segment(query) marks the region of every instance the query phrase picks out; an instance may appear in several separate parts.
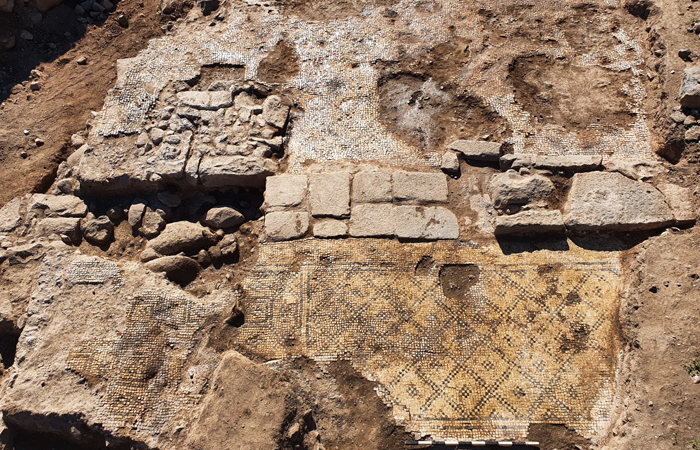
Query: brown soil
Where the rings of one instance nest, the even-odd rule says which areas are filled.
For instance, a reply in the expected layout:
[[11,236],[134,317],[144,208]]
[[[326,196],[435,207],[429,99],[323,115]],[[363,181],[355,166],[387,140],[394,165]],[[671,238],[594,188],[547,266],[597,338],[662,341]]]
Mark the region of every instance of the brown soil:
[[582,131],[593,123],[622,128],[626,128],[635,118],[629,114],[626,103],[632,101],[623,90],[623,86],[631,81],[632,76],[628,71],[620,73],[595,66],[584,67],[575,65],[565,59],[555,59],[541,55],[518,58],[510,65],[510,77],[515,89],[515,96],[518,104],[525,105],[536,121],[544,125],[555,124],[566,129]]
[[258,70],[258,76],[263,82],[267,83],[280,84],[288,82],[298,74],[300,70],[298,56],[294,48],[288,45],[284,41],[280,41],[272,51],[260,62]]
[[[117,6],[117,10],[102,24],[81,28],[73,9],[75,4],[67,2],[49,11],[36,29],[31,29],[36,39],[30,43],[22,42],[13,50],[0,53],[0,65],[6,73],[3,83],[16,83],[0,107],[0,179],[0,204],[4,204],[12,198],[25,193],[44,191],[51,184],[56,167],[70,152],[68,143],[72,134],[84,130],[91,111],[100,109],[108,90],[116,84],[116,60],[130,57],[146,46],[150,39],[161,35],[161,17],[157,14],[159,0],[122,0]],[[13,15],[0,14],[0,29],[16,33],[24,25]],[[32,92],[27,81],[29,70],[35,68],[42,73],[37,79],[42,88]],[[122,29],[112,17],[120,14],[127,15],[130,27]],[[49,42],[58,44],[56,53],[45,50]],[[79,65],[74,61],[81,56],[87,57],[87,65]],[[43,139],[44,145],[35,145],[35,138]],[[16,174],[23,174],[20,181]]]
[[365,6],[369,5],[378,6],[390,6],[398,2],[394,0],[280,0],[283,13],[295,16],[303,20],[326,21],[339,20],[353,16],[359,16]]
[[580,450],[590,448],[590,441],[580,436],[573,430],[563,425],[545,424],[533,424],[529,426],[528,435],[528,440],[540,442],[539,450]]

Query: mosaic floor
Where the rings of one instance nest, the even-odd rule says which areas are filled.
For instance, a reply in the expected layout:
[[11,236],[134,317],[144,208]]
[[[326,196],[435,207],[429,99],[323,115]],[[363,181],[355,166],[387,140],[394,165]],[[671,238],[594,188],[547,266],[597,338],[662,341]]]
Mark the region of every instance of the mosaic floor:
[[289,356],[307,356],[319,361],[348,360],[369,379],[378,382],[380,396],[393,407],[395,417],[412,430],[435,437],[523,439],[531,422],[564,423],[586,434],[601,429],[610,415],[617,342],[613,328],[618,296],[618,259],[612,254],[574,249],[566,253],[546,252],[505,256],[464,243],[402,244],[394,241],[366,240],[325,241],[305,240],[291,243],[263,244],[259,260],[245,282],[246,323],[240,330],[239,342],[248,350],[271,360]]

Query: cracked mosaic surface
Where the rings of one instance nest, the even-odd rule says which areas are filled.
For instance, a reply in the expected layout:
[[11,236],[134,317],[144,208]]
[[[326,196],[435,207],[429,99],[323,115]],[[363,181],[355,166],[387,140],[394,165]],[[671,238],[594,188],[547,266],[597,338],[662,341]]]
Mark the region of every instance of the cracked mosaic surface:
[[[507,121],[513,132],[511,139],[515,153],[552,155],[573,154],[594,154],[651,159],[649,135],[642,104],[647,80],[640,45],[629,36],[628,31],[617,27],[611,13],[621,8],[614,0],[598,2],[596,12],[576,26],[588,27],[608,36],[612,43],[586,54],[568,41],[566,30],[555,25],[547,35],[532,39],[500,42],[489,34],[490,19],[479,14],[482,9],[516,7],[516,2],[402,0],[391,4],[391,14],[383,7],[366,5],[360,14],[328,21],[305,21],[282,12],[277,1],[260,6],[248,6],[245,12],[232,11],[221,25],[210,27],[205,24],[191,23],[172,36],[154,40],[138,57],[123,61],[117,87],[109,94],[94,130],[96,136],[138,131],[147,112],[156,102],[159,91],[171,80],[191,79],[202,65],[221,63],[244,65],[247,78],[255,78],[260,62],[283,40],[294,47],[299,57],[300,73],[283,86],[295,90],[302,115],[297,119],[287,146],[291,171],[301,171],[306,161],[372,160],[412,166],[420,165],[432,167],[439,165],[437,155],[412,147],[387,131],[379,121],[378,73],[375,62],[400,60],[402,54],[415,54],[419,48],[430,48],[457,38],[472,42],[473,59],[454,75],[454,80],[462,91],[482,99]],[[629,124],[618,128],[593,123],[582,133],[572,132],[554,124],[538,122],[527,106],[516,103],[508,73],[508,63],[525,54],[540,54],[555,58],[565,57],[578,67],[595,66],[604,68],[612,73],[628,73],[632,76],[622,89],[628,98]],[[563,0],[545,0],[528,5],[531,9],[559,15],[565,19],[574,14],[573,6]],[[233,1],[233,8],[241,8],[245,3]],[[460,23],[456,29],[449,28],[453,23]]]
[[[393,241],[369,240],[322,241],[306,240],[292,243],[264,244],[258,262],[246,279],[246,324],[240,329],[239,342],[245,349],[271,360],[291,356],[307,356],[319,361],[348,360],[369,379],[379,383],[378,391],[386,403],[393,406],[394,416],[413,430],[439,437],[524,439],[529,423],[565,423],[585,434],[601,430],[609,418],[616,361],[614,322],[618,290],[618,262],[616,256],[600,252],[573,251],[565,253],[549,252],[504,256],[463,243],[403,244]],[[468,269],[475,276],[460,298],[444,294],[439,272],[444,266]],[[416,265],[428,254],[433,260],[429,269],[416,271]]]

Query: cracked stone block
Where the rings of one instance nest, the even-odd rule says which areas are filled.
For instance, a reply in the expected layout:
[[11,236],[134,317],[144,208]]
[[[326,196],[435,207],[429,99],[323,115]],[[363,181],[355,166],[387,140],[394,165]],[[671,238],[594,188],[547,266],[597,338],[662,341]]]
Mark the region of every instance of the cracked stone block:
[[278,129],[283,129],[287,122],[290,106],[283,101],[279,96],[271,95],[264,100],[262,107],[262,117],[264,121]]
[[672,212],[675,223],[679,225],[689,225],[694,223],[696,219],[695,209],[692,202],[692,192],[687,188],[672,184],[666,183],[662,183],[657,186],[664,196],[666,201]]
[[269,239],[273,241],[281,241],[295,239],[302,237],[307,233],[309,226],[309,216],[307,212],[287,211],[281,212],[272,212],[265,215],[265,231]]
[[291,207],[300,205],[304,200],[306,196],[307,186],[307,175],[292,175],[284,174],[267,178],[265,192],[265,208],[268,209]]
[[355,237],[378,237],[393,236],[395,232],[394,205],[390,204],[371,204],[359,204],[353,206],[349,224],[349,235]]
[[634,231],[651,230],[665,227],[673,223],[673,215],[661,192],[653,186],[645,182],[632,180],[618,173],[592,172],[575,174],[565,207],[564,218],[567,229],[574,231]]
[[684,76],[680,91],[680,103],[682,107],[695,109],[700,107],[700,67],[692,67],[685,69]]
[[66,236],[72,243],[78,242],[80,238],[80,218],[64,218],[61,217],[57,218],[47,218],[43,219],[38,223],[37,228],[40,234],[48,237],[52,235]]
[[556,210],[526,210],[512,215],[502,215],[496,217],[495,222],[494,234],[499,235],[513,235],[555,233],[561,233],[565,230],[563,217],[560,211]]
[[313,228],[313,233],[315,237],[324,238],[335,238],[348,236],[348,227],[346,222],[340,220],[328,219],[316,223]]
[[33,194],[30,199],[28,210],[36,212],[42,212],[49,217],[82,217],[86,215],[87,211],[87,207],[81,199],[75,196],[69,195],[57,195]]
[[231,93],[227,91],[186,91],[177,93],[177,98],[182,105],[197,109],[212,110],[229,107],[233,105],[233,101]]
[[311,214],[316,217],[346,217],[350,212],[350,174],[346,172],[336,172],[334,173],[311,174],[309,178],[309,188],[310,210]]
[[466,160],[482,161],[491,162],[498,161],[501,155],[501,150],[502,144],[493,142],[470,140],[457,140],[447,146],[448,149],[462,154]]
[[539,169],[555,171],[576,172],[581,172],[599,170],[602,164],[602,156],[590,155],[574,155],[552,156],[509,155],[505,155],[500,158],[500,166],[501,170],[513,169],[518,170],[524,167],[529,168],[533,167]]
[[202,185],[206,188],[214,188],[232,186],[263,188],[265,184],[265,180],[276,172],[278,165],[275,161],[263,158],[236,155],[232,156],[204,156],[201,160],[198,169],[199,178]]
[[459,227],[457,219],[454,213],[443,207],[429,207],[404,205],[395,207],[394,213],[396,224],[395,234],[398,238],[435,240],[440,239],[457,239],[459,236]]
[[552,181],[545,177],[540,175],[521,175],[513,170],[494,175],[488,182],[488,190],[494,206],[496,209],[503,210],[528,204],[542,204],[552,197],[556,190]]
[[442,173],[416,172],[395,171],[393,174],[393,195],[395,200],[404,201],[410,201],[422,203],[435,202],[446,202],[448,195],[448,186],[446,176]]
[[362,203],[369,203],[392,202],[392,192],[391,173],[383,171],[363,171],[358,173],[353,177],[352,190],[352,198],[353,202]]

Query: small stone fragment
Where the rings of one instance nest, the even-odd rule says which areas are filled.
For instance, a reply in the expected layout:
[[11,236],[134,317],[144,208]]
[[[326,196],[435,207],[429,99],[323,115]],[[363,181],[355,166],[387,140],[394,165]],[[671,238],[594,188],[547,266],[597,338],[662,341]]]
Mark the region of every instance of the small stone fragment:
[[26,30],[22,30],[20,33],[20,38],[27,41],[31,41],[35,38],[34,37],[30,32]]
[[123,14],[120,14],[116,19],[117,24],[121,27],[124,28],[128,28],[129,24],[128,18]]
[[446,172],[451,174],[459,172],[460,168],[459,162],[459,158],[456,153],[452,151],[447,151],[442,156],[441,165],[441,169]]
[[230,234],[223,237],[223,239],[219,242],[218,246],[223,257],[231,257],[235,255],[238,250],[238,242],[235,236]]
[[137,228],[141,222],[147,203],[145,199],[135,198],[129,208],[127,216],[127,220],[132,228]]
[[700,126],[694,126],[685,131],[685,140],[687,141],[691,141],[691,142],[700,140]]
[[278,96],[272,95],[267,97],[263,103],[262,110],[262,116],[265,122],[279,129],[283,129],[285,127],[289,113],[290,107]]
[[156,210],[149,206],[148,205],[143,215],[141,226],[139,230],[141,234],[147,238],[151,239],[159,235],[159,234],[165,227],[166,222],[160,210]]
[[680,92],[680,102],[681,106],[692,109],[696,108],[700,108],[700,67],[696,66],[685,69],[684,76]]
[[87,58],[84,56],[80,56],[75,60],[76,64],[81,65],[86,65],[87,63]]
[[71,146],[76,149],[77,149],[83,146],[86,142],[85,138],[81,135],[76,133],[71,136]]

